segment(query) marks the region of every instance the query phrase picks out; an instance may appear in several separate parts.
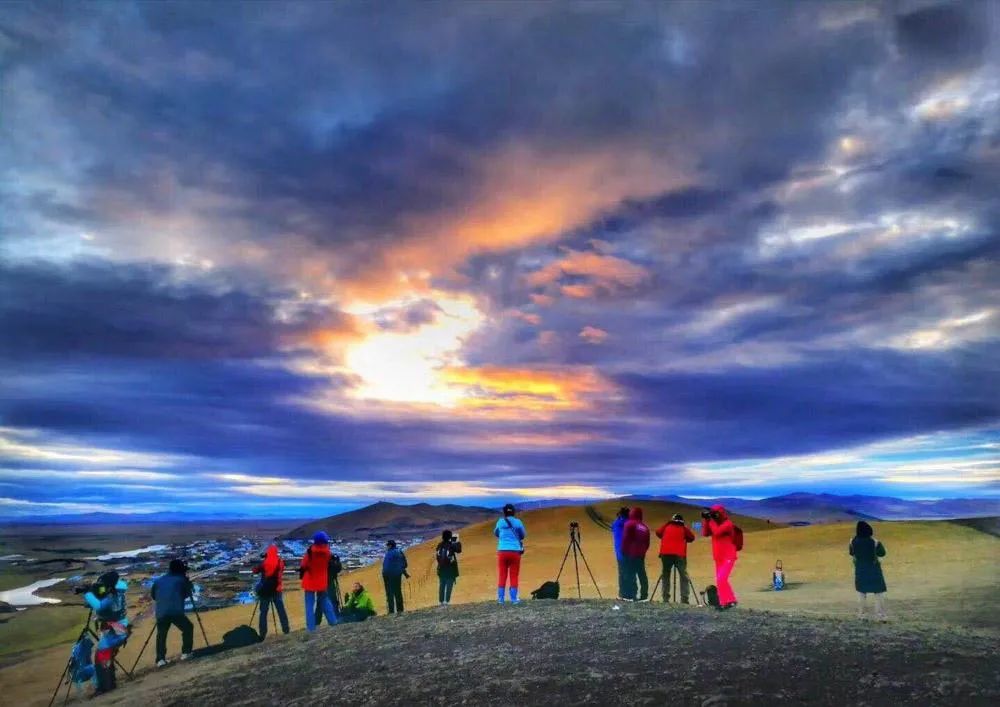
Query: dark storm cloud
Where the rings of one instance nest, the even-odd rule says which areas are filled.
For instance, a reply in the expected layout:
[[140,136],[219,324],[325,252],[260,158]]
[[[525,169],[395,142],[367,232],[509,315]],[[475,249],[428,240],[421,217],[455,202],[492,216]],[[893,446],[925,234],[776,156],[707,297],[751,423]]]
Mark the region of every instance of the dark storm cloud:
[[[43,4],[7,6],[0,21],[5,114],[0,131],[0,429],[34,430],[41,438],[183,456],[169,470],[192,480],[203,470],[313,479],[515,481],[528,484],[638,482],[647,468],[691,461],[818,451],[903,435],[995,422],[995,308],[998,292],[1000,126],[987,70],[995,61],[996,19],[988,4],[823,5],[662,3],[620,6],[567,3],[366,4],[242,3]],[[375,329],[412,334],[442,316],[430,287],[472,294],[491,319],[463,344],[469,366],[590,367],[622,387],[617,404],[549,421],[401,416],[349,399],[355,382],[345,373],[291,364],[333,338],[357,334],[350,317],[298,294],[300,288],[325,301],[360,279],[399,293],[394,256],[402,250],[401,269],[427,271],[428,279],[369,318]],[[575,442],[534,448],[514,441],[526,430]],[[537,233],[518,233],[523,217],[558,215]],[[595,256],[585,268],[543,271],[583,253]],[[496,220],[503,228],[471,236],[460,227]],[[1,466],[41,469],[54,462],[18,458]],[[588,326],[608,333],[599,344],[580,335]],[[632,280],[599,279],[614,267]]]
[[15,360],[57,358],[63,361],[79,356],[152,359],[212,359],[221,360],[272,356],[299,343],[310,333],[319,329],[351,332],[351,319],[333,310],[294,303],[294,310],[286,317],[277,316],[283,294],[263,288],[258,292],[241,291],[208,277],[185,281],[183,273],[163,265],[112,265],[105,261],[92,261],[67,267],[41,263],[0,265],[0,330],[8,334],[0,338],[0,358]]
[[[694,446],[693,458],[766,456],[778,448],[791,455],[925,432],[929,429],[943,430],[975,426],[995,420],[1000,413],[996,396],[982,387],[982,381],[996,378],[1000,370],[988,347],[976,347],[956,357],[931,354],[905,355],[873,349],[853,360],[829,358],[773,369],[739,370],[722,374],[679,374],[659,376],[627,376],[620,378],[649,414],[667,421],[678,446]],[[709,429],[718,431],[717,437],[704,433]]]

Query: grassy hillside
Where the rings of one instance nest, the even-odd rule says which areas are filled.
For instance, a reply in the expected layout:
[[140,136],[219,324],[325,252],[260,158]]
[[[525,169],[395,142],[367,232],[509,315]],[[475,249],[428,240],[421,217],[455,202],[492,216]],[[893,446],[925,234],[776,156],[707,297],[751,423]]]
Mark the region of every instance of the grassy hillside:
[[[946,522],[875,523],[876,533],[889,549],[884,562],[894,626],[954,628],[958,634],[986,636],[992,642],[1000,632],[1000,618],[995,611],[994,595],[1000,586],[1000,540],[977,530]],[[747,532],[746,545],[732,579],[743,608],[853,621],[854,600],[852,567],[846,549],[853,532],[853,524],[845,524],[771,529],[764,521],[737,518]],[[592,520],[581,506],[532,510],[522,515],[528,531],[522,575],[524,593],[555,576],[568,543],[568,524],[572,519],[581,523],[583,548],[606,598],[616,593],[616,573],[610,533]],[[453,601],[463,603],[495,599],[495,543],[492,520],[462,529],[461,575]],[[44,704],[68,656],[68,645],[32,654],[19,665],[0,667],[0,684],[16,704]],[[407,550],[413,577],[406,592],[410,609],[437,604],[437,584],[432,553],[432,542]],[[249,619],[252,607],[240,606],[201,614],[211,642],[219,642],[225,632]],[[690,547],[690,570],[699,588],[712,581],[709,543],[701,538]],[[370,587],[380,613],[385,610],[379,567],[369,567],[342,578],[345,589],[356,578]],[[646,521],[654,528],[677,512],[694,519],[696,508],[663,503],[646,503]],[[302,597],[294,580],[286,585],[286,601],[294,630],[304,626]],[[130,667],[152,625],[148,620],[138,624],[135,637],[122,652],[122,661]],[[777,594],[768,590],[771,568],[778,557],[783,560],[790,585],[788,590]],[[577,594],[571,556],[562,580],[564,597]],[[597,596],[582,564],[583,597]],[[597,512],[611,519],[617,503],[598,504]],[[647,563],[653,583],[658,570],[653,549]],[[169,650],[176,656],[180,638],[172,631]],[[153,656],[151,646],[144,655],[143,665],[150,668]],[[37,611],[72,611],[64,607],[41,607]],[[580,623],[574,630],[589,632]],[[86,615],[80,608],[78,622]]]
[[485,508],[450,504],[434,505],[423,503],[408,505],[402,505],[385,502],[379,502],[356,510],[309,522],[289,531],[285,537],[298,539],[309,538],[317,531],[326,531],[331,537],[344,539],[376,537],[394,538],[401,534],[407,535],[433,533],[449,527],[462,527],[494,515],[493,511]]
[[1000,694],[993,656],[982,650],[982,641],[966,633],[787,616],[748,611],[723,613],[636,603],[615,609],[612,601],[559,601],[500,608],[486,603],[423,611],[341,627],[309,636],[298,634],[271,643],[150,672],[100,701],[109,704],[229,706],[235,704],[264,705],[370,704],[427,705],[676,704],[681,705],[842,704],[996,704]]

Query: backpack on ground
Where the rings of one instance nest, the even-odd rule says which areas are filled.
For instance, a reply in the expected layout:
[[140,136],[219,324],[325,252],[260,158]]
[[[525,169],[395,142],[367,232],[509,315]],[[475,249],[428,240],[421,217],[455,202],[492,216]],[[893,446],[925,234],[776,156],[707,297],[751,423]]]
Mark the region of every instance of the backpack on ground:
[[437,565],[439,569],[446,569],[450,568],[454,560],[454,556],[451,550],[450,544],[443,544],[436,550],[436,555]]
[[707,585],[705,592],[705,601],[707,605],[717,608],[721,606],[718,592],[716,585]]
[[559,599],[560,585],[558,581],[546,581],[537,589],[531,592],[532,599]]
[[735,548],[738,552],[743,550],[744,544],[744,535],[742,530],[739,526],[733,525],[734,533],[733,540]]

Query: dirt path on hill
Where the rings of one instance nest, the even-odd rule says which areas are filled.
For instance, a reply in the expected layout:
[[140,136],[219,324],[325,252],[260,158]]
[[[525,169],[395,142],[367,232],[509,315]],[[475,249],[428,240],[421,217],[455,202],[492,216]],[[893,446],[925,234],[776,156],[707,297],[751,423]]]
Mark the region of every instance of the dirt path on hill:
[[526,705],[559,704],[751,705],[764,704],[998,704],[1000,700],[996,637],[841,620],[819,620],[737,610],[725,613],[652,604],[629,604],[616,611],[610,601],[526,602],[518,607],[481,604],[429,610],[269,640],[266,644],[173,666],[146,675],[99,700],[97,704],[185,705],[450,704]]

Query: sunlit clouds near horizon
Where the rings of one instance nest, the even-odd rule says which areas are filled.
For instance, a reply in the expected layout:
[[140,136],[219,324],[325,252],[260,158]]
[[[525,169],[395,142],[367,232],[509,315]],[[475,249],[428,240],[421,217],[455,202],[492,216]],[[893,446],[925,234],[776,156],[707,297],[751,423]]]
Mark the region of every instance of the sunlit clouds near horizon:
[[665,3],[622,6],[566,3],[197,4],[177,3],[7,4],[0,18],[0,516],[79,512],[180,510],[300,516],[374,500],[498,503],[508,499],[585,499],[634,493],[758,497],[802,490],[927,497],[1000,497],[1000,14],[994,4],[916,1],[893,4]]

